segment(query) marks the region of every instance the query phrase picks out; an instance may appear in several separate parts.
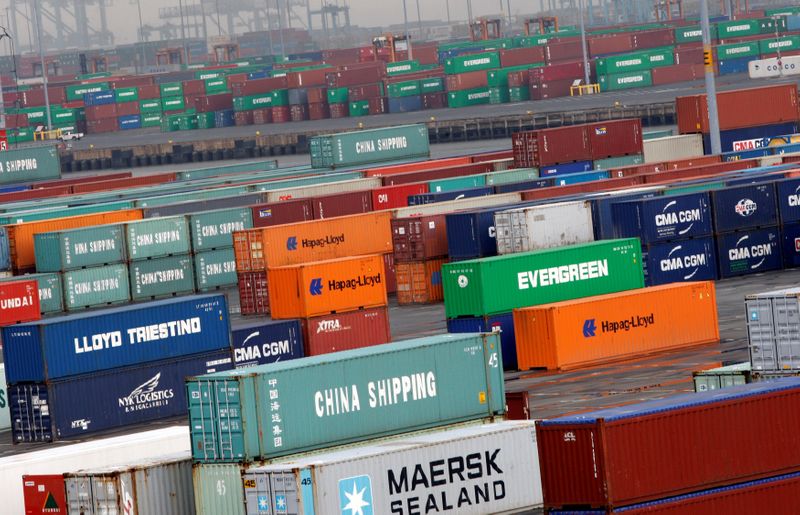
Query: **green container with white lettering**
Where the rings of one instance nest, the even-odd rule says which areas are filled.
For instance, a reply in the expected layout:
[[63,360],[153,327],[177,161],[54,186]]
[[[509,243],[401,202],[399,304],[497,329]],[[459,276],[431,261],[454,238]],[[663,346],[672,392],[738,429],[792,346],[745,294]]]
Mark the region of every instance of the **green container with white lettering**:
[[106,91],[110,89],[109,82],[98,82],[96,83],[71,85],[66,87],[66,97],[67,101],[74,101],[83,100],[86,93],[94,93],[102,91]]
[[490,102],[491,95],[488,87],[484,88],[477,88],[465,90],[448,92],[448,106],[452,108],[457,108],[478,105],[489,104]]
[[340,88],[328,88],[327,92],[328,103],[344,103],[348,102],[349,91],[347,87],[342,87]]
[[125,224],[125,235],[128,258],[132,261],[179,254],[191,253],[191,239],[187,219],[183,216],[168,217],[147,219]]
[[409,60],[405,61],[399,61],[386,64],[386,71],[388,76],[400,75],[417,71],[420,69],[420,63],[416,60]]
[[162,100],[162,107],[163,111],[181,111],[185,110],[185,101],[184,97],[180,96],[173,97],[164,97]]
[[141,127],[160,127],[162,124],[162,116],[160,112],[150,112],[146,113],[143,113],[140,115],[141,119]]
[[140,100],[139,102],[140,110],[141,114],[150,113],[156,113],[160,114],[163,111],[162,102],[160,99],[147,99],[145,100]]
[[176,96],[183,96],[183,86],[181,82],[174,82],[172,83],[165,83],[160,85],[160,97],[164,98]]
[[360,117],[369,115],[369,100],[360,100],[348,103],[348,112],[350,117]]
[[41,314],[59,313],[64,311],[64,304],[61,277],[59,273],[50,272],[52,273],[42,273],[28,274],[21,276],[13,276],[0,278],[0,283],[17,281],[22,280],[37,280],[40,305]]
[[781,52],[792,51],[800,49],[800,37],[796,36],[785,36],[778,39],[772,38],[758,41],[759,45],[759,51],[762,56],[775,54],[779,51]]
[[208,291],[223,288],[235,287],[238,284],[234,249],[231,247],[197,253],[194,257],[196,287],[198,291]]
[[598,81],[602,92],[653,86],[652,85],[652,76],[649,70],[644,71],[610,75],[600,75]]
[[126,260],[125,249],[124,224],[109,224],[52,232],[38,233],[34,235],[34,247],[37,272],[58,272],[103,265],[121,263]]
[[760,24],[758,19],[745,19],[743,20],[739,20],[724,22],[720,22],[716,24],[718,38],[722,40],[746,36],[751,36],[760,34],[761,32]]
[[391,161],[415,158],[426,158],[430,156],[429,138],[427,126],[423,124],[414,124],[348,132],[330,135],[314,136],[309,142],[312,168],[336,168]]
[[433,77],[435,78],[420,79],[420,93],[426,93],[440,92],[445,90],[445,85],[443,77]]
[[195,252],[205,251],[233,246],[232,232],[253,228],[252,210],[248,207],[243,208],[234,208],[200,212],[188,215],[188,219],[191,232],[192,246]]
[[445,74],[457,74],[482,70],[488,70],[496,68],[500,68],[500,57],[498,52],[484,52],[486,53],[464,55],[446,59],[443,65]]
[[106,266],[86,268],[77,270],[67,271],[62,274],[65,309],[71,311],[108,305],[128,303],[130,299],[130,290],[127,264],[116,264]]
[[139,95],[138,88],[134,87],[130,87],[126,88],[121,88],[114,90],[116,103],[122,103],[135,101],[139,101]]
[[44,180],[57,179],[61,177],[61,170],[57,147],[53,145],[35,146],[6,150],[0,153],[0,185],[39,181]]
[[132,262],[129,265],[131,295],[132,301],[150,300],[154,299],[194,293],[195,289],[194,270],[192,256],[185,254]]
[[288,455],[403,433],[476,420],[493,419],[505,413],[503,370],[499,333],[468,333],[433,336],[195,377],[187,380],[193,459],[205,463],[268,460]]
[[509,102],[519,102],[528,101],[530,98],[530,92],[528,87],[509,87],[508,90]]
[[537,168],[525,168],[521,169],[514,169],[492,172],[485,174],[485,185],[498,185],[523,182],[539,178],[539,172]]
[[442,270],[446,318],[477,317],[506,313],[518,308],[624,291],[644,287],[641,247],[638,238],[604,241],[445,264]]
[[718,45],[716,48],[718,60],[722,60],[734,58],[753,56],[759,56],[760,52],[758,41],[751,42],[739,43],[723,45]]
[[389,84],[387,88],[387,93],[389,97],[394,98],[420,95],[421,93],[420,80],[413,80],[409,81],[406,81]]

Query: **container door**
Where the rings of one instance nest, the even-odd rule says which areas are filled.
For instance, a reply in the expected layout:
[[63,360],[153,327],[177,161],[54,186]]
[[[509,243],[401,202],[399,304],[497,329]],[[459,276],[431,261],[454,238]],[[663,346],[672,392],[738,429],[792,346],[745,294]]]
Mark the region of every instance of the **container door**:
[[90,478],[86,477],[72,477],[64,479],[67,499],[67,503],[68,515],[92,515],[94,512],[92,508],[91,483]]
[[777,367],[781,370],[800,370],[800,305],[797,297],[787,297],[772,298],[774,331],[777,351]]
[[63,514],[67,513],[72,514],[72,511],[67,511],[67,502],[65,498],[65,481],[62,475],[27,475],[23,476],[23,493],[25,509],[25,515],[46,515],[50,513],[54,513]]
[[241,403],[241,394],[238,381],[214,381],[214,406],[213,411],[216,415],[217,448],[222,459],[231,460],[245,455]]
[[[510,213],[511,237],[512,235],[510,252],[515,253],[526,252],[532,249],[529,231],[534,228],[528,226],[528,211],[515,211]],[[533,212],[531,212],[531,218],[533,218]]]
[[24,384],[8,386],[10,413],[12,424],[13,439],[15,443],[53,441],[51,417],[49,411],[49,397],[46,385],[42,384]]
[[511,213],[496,213],[494,217],[496,239],[497,245],[497,253],[500,255],[508,254],[512,252],[512,238],[511,217]]
[[206,461],[213,461],[221,459],[217,443],[216,430],[212,405],[213,393],[213,383],[209,381],[192,381],[187,383],[187,388],[189,407],[190,431],[192,443],[192,455],[195,460]]
[[775,345],[775,338],[773,326],[773,312],[771,300],[757,298],[746,301],[746,309],[749,347],[753,371],[768,371],[777,369],[777,351]]
[[[120,515],[121,511],[119,508],[121,497],[117,485],[117,478],[113,476],[101,476],[97,477],[93,477],[91,481],[91,495],[93,499],[92,505],[94,510],[89,513],[95,515]],[[129,504],[132,510],[133,504],[131,499]],[[129,512],[133,515],[133,511]]]

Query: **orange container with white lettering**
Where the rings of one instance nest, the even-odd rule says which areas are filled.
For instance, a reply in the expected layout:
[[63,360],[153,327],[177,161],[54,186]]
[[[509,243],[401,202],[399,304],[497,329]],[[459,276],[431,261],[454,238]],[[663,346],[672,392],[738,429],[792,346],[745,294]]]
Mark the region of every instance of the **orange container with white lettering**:
[[388,210],[368,213],[252,229],[235,232],[233,236],[237,272],[262,271],[271,268],[360,255],[392,253],[391,214]]
[[383,255],[377,255],[361,256],[268,269],[268,286],[272,319],[306,318],[388,305]]
[[12,268],[16,274],[35,270],[34,235],[38,233],[51,232],[77,228],[138,220],[143,218],[142,209],[128,209],[68,217],[18,223],[5,226],[5,234],[8,239],[9,255]]
[[637,357],[656,352],[718,342],[719,338],[718,318],[714,282],[677,283],[518,309],[513,312],[518,365],[520,370],[543,368],[550,370],[566,370]]

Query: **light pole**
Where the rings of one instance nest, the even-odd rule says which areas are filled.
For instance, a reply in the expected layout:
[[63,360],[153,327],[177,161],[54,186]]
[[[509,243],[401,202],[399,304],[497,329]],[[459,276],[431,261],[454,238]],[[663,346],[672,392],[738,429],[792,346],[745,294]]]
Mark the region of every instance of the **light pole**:
[[588,86],[590,83],[590,69],[588,61],[588,56],[586,36],[583,8],[583,0],[579,0],[579,15],[583,61],[585,85]]
[[423,32],[422,27],[420,4],[419,0],[416,0],[416,4],[418,20],[418,27],[419,33],[418,37],[421,41]]
[[51,112],[48,89],[47,68],[45,61],[42,35],[41,20],[39,4],[39,0],[34,0],[36,28],[42,70],[44,94],[46,107],[47,125],[49,131],[52,127],[52,121]]
[[472,12],[472,5],[471,0],[467,0],[468,19],[468,23],[470,23],[471,24],[473,19]]
[[[405,36],[406,38],[406,44],[408,48],[409,55],[407,56],[410,61],[413,57],[411,53],[410,37],[409,33],[408,22],[407,7],[406,0],[403,0],[404,27]],[[393,37],[392,39],[391,45],[394,45]],[[394,53],[394,48],[390,50]]]
[[139,21],[139,39],[141,55],[141,63],[142,67],[146,66],[146,57],[144,45],[143,24],[142,17],[141,4],[141,0],[137,0],[138,13]]
[[713,57],[710,34],[709,11],[707,0],[701,0],[701,20],[702,38],[704,54],[705,81],[710,133],[711,147],[712,154],[721,154],[721,144],[715,81],[713,63]]
[[286,54],[285,49],[283,27],[283,11],[281,7],[281,0],[276,0],[276,5],[278,13],[279,21],[279,27],[280,35],[279,33],[281,48],[281,52],[282,62],[286,61],[285,60]]
[[186,34],[184,21],[184,17],[183,4],[182,0],[178,0],[179,6],[179,12],[181,28],[181,32],[182,46],[186,63],[184,63],[188,65],[190,61],[186,43]]
[[271,20],[269,15],[270,5],[270,1],[266,0],[266,8],[265,13],[266,25],[268,40],[270,55],[274,57],[275,53],[274,52],[273,40],[273,36],[271,32],[271,25],[272,27]]

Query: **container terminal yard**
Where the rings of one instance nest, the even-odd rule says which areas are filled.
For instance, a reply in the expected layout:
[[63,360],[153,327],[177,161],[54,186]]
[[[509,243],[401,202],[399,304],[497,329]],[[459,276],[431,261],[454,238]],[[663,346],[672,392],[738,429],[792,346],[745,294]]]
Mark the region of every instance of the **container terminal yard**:
[[0,313],[0,480],[4,514],[246,515],[496,513],[599,514],[794,514],[800,489],[800,446],[795,435],[800,401],[800,7],[753,1],[547,1],[522,8],[506,1],[498,15],[472,5],[446,7],[447,22],[424,20],[420,7],[399,26],[360,5],[220,2],[161,6],[156,15],[139,1],[136,44],[121,43],[126,9],[12,0],[0,34]]

